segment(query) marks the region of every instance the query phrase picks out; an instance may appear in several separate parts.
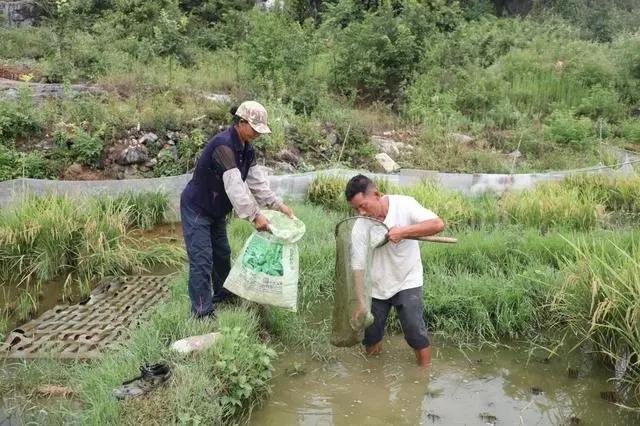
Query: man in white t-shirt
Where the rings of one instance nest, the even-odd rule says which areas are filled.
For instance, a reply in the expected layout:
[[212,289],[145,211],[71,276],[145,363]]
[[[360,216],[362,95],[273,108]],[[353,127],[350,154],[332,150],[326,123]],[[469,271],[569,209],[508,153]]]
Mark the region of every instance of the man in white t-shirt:
[[[385,245],[374,249],[370,272],[366,273],[371,278],[372,299],[371,312],[375,318],[373,324],[366,328],[363,343],[368,354],[376,354],[380,352],[386,321],[392,306],[396,308],[402,327],[406,342],[415,350],[419,366],[427,366],[431,360],[431,347],[427,330],[423,315],[423,298],[422,294],[423,272],[419,242],[406,238],[429,236],[441,232],[444,228],[444,223],[435,213],[421,205],[412,197],[401,195],[383,195],[369,178],[358,174],[348,182],[345,192],[347,200],[358,215],[370,217],[382,221],[390,230],[386,234],[390,241]],[[375,222],[367,219],[357,219],[352,231],[352,250],[351,259],[359,302],[353,320],[357,323],[362,315],[367,315],[363,294],[367,246],[375,247],[386,235],[376,236]]]

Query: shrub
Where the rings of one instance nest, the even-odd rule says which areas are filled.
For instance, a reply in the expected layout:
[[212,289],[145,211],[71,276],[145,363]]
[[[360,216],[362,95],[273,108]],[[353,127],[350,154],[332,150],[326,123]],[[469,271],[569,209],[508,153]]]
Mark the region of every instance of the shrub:
[[194,129],[189,136],[183,137],[179,140],[177,145],[181,169],[182,167],[182,172],[187,172],[193,168],[206,142],[203,132],[199,129]]
[[0,144],[10,148],[14,147],[17,140],[27,140],[42,133],[44,127],[37,109],[34,105],[29,104],[22,106],[18,103],[12,102],[0,102]]
[[163,150],[158,153],[157,158],[157,163],[154,167],[153,171],[155,177],[173,176],[181,174],[185,172],[185,171],[181,166],[180,162],[176,160],[173,154],[168,150]]
[[269,380],[272,374],[272,362],[278,356],[274,350],[256,341],[255,336],[255,330],[244,330],[239,327],[229,328],[221,328],[221,337],[212,348],[212,355],[216,361],[211,372],[211,377],[215,377],[220,383],[221,393],[218,397],[216,402],[220,404],[225,418],[231,418],[242,410],[250,407],[257,397],[266,394],[269,390]]
[[15,179],[20,177],[41,179],[47,177],[45,161],[44,155],[40,152],[36,151],[26,152],[21,152],[10,149],[0,145],[0,181]]
[[265,14],[258,12],[251,12],[249,17],[247,35],[245,41],[237,46],[239,52],[252,52],[245,57],[249,79],[253,85],[267,95],[278,97],[282,95],[287,88],[294,85],[297,74],[307,66],[309,59],[314,52],[314,46],[311,41],[310,28],[288,20],[286,14],[279,12]]
[[60,124],[54,134],[54,139],[56,144],[57,156],[60,158],[66,158],[73,162],[77,162],[84,165],[91,166],[95,166],[101,155],[103,148],[103,143],[102,139],[105,127],[102,126],[92,132],[84,130],[81,126]]
[[620,132],[621,136],[630,141],[636,143],[640,143],[640,119],[631,119],[624,122],[620,124]]
[[576,110],[577,114],[589,117],[593,120],[602,118],[610,122],[618,122],[625,114],[625,106],[620,102],[618,93],[614,89],[602,87],[601,85],[596,85],[590,89],[588,95],[581,101]]
[[590,119],[586,117],[576,118],[570,110],[554,110],[545,121],[545,136],[552,141],[570,146],[570,147],[579,148],[593,147],[595,143],[593,125]]

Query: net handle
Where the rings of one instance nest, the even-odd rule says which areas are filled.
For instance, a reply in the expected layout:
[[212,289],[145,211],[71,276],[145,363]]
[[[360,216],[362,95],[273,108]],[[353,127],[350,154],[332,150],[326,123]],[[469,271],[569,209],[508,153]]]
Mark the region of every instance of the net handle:
[[[439,243],[443,243],[454,244],[458,242],[457,238],[448,237],[432,236],[427,236],[423,237],[412,237],[406,238],[412,240],[432,242]],[[334,232],[335,236],[337,236],[340,225],[345,222],[350,220],[363,219],[367,219],[378,223],[385,227],[388,232],[390,229],[384,222],[377,219],[365,216],[357,216],[351,216],[340,221],[336,225]],[[380,247],[389,242],[388,238],[384,238],[385,240],[377,246]]]

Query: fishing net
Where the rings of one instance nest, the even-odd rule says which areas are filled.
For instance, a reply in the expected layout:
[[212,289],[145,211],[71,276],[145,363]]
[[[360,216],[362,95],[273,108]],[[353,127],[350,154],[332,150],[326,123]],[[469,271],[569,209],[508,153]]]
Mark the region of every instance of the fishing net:
[[[335,278],[335,292],[330,343],[338,347],[351,347],[363,341],[365,329],[373,323],[374,319],[371,313],[371,285],[373,273],[372,266],[374,258],[374,251],[378,244],[383,242],[388,229],[384,224],[376,220],[360,217],[353,217],[339,222],[335,229],[336,249]],[[365,309],[361,309],[359,300],[362,300]]]
[[292,219],[277,211],[267,210],[263,212],[270,223],[270,232],[254,232],[248,239],[234,263],[224,286],[228,290],[245,299],[258,303],[281,307],[295,312],[297,308],[297,301],[299,273],[299,261],[298,242],[306,232],[305,224],[297,219]]

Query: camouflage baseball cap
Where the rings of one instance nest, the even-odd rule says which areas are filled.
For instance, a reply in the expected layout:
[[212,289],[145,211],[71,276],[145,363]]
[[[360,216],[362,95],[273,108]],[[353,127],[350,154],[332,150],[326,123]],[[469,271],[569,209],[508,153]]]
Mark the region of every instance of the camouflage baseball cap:
[[260,103],[253,101],[244,101],[238,108],[235,114],[248,122],[255,131],[262,134],[271,133],[271,131],[267,124],[267,111]]

